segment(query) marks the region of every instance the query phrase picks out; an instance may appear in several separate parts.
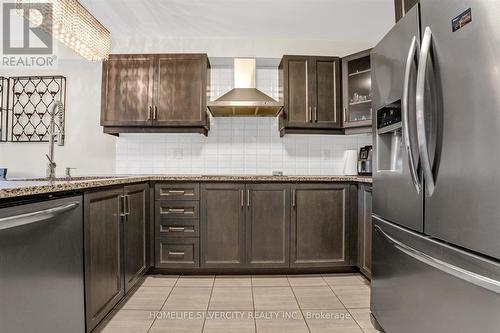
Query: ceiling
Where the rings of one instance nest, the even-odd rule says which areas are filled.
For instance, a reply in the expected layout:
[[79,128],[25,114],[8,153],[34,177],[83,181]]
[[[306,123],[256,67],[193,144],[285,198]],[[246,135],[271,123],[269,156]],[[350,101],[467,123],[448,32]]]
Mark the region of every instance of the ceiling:
[[114,39],[150,37],[175,38],[232,38],[322,40],[376,43],[394,24],[394,0],[183,0],[79,0],[87,9],[107,27]]

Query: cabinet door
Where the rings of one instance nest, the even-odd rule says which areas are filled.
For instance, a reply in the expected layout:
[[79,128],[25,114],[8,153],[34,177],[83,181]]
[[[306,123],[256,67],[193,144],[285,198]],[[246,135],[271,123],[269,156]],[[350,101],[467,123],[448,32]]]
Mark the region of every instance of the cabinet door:
[[340,95],[340,63],[339,58],[333,57],[313,57],[311,62],[314,73],[314,82],[310,89],[313,97],[312,123],[317,127],[324,128],[341,128]]
[[372,190],[371,186],[361,185],[359,190],[358,221],[358,266],[363,273],[369,277],[371,276],[371,255],[372,233],[372,219],[371,215],[372,211]]
[[311,122],[312,107],[310,101],[310,95],[309,88],[311,84],[311,77],[312,71],[310,67],[310,57],[306,56],[284,56],[280,68],[283,74],[280,78],[283,89],[285,126],[290,127],[307,127]]
[[395,12],[396,22],[397,22],[414,6],[420,1],[418,0],[395,0]]
[[153,92],[153,81],[154,77],[153,73],[154,65],[152,56],[144,55],[110,55],[109,60],[103,62],[102,85],[101,110],[101,125],[106,126],[146,126],[151,125],[152,104]]
[[357,128],[359,133],[361,128],[366,132],[371,132],[372,121],[371,82],[371,68],[370,53],[370,49],[342,58],[342,67],[343,109],[343,128]]
[[231,267],[238,267],[244,265],[244,248],[245,244],[244,239],[245,234],[244,219],[244,194],[245,186],[242,184],[205,184],[201,186],[201,220],[200,224],[201,242],[201,267],[208,267],[218,268]]
[[291,263],[291,267],[319,267],[340,266],[348,264],[347,252],[349,239],[347,223],[349,219],[349,185],[313,184],[292,185]]
[[265,268],[266,267],[289,267],[289,241],[290,219],[290,186],[285,184],[252,184],[246,186],[246,261],[249,266]]
[[149,194],[149,188],[148,184],[139,184],[125,187],[124,193],[125,197],[125,214],[123,235],[125,288],[125,292],[129,291],[147,269],[146,258],[146,231],[148,226],[149,212],[149,204],[148,200]]
[[122,205],[123,187],[97,192],[84,193],[84,233],[85,255],[85,289],[87,332],[89,332],[99,323],[124,295],[124,282],[122,270],[122,248],[121,235]]
[[157,70],[156,107],[154,115],[154,122],[155,126],[201,126],[206,124],[206,103],[207,71],[208,61],[206,55],[194,54],[187,54],[183,55],[179,54],[167,55],[159,55],[157,59]]

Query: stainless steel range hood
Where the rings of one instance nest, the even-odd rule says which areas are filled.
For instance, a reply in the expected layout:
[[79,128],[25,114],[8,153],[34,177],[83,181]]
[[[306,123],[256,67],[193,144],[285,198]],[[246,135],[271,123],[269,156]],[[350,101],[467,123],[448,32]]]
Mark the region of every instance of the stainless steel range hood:
[[214,117],[243,116],[270,116],[274,117],[278,115],[283,108],[283,104],[278,102],[272,98],[255,88],[255,79],[256,63],[255,59],[234,59],[234,82],[235,88],[231,90],[214,101],[207,103],[208,109]]

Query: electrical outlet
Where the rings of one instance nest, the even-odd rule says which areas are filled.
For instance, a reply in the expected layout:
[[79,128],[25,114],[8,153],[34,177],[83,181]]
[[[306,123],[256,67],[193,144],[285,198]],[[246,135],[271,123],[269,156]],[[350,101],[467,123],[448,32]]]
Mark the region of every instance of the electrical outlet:
[[174,148],[173,153],[174,153],[173,156],[174,154],[174,159],[182,159],[183,157],[183,149],[181,148]]
[[325,160],[330,160],[331,158],[331,150],[329,149],[323,149],[322,154],[322,159]]

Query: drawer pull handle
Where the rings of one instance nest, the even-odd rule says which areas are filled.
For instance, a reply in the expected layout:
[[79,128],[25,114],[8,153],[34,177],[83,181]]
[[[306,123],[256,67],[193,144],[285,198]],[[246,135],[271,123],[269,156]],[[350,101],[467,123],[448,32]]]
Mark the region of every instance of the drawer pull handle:
[[169,208],[169,212],[174,213],[184,213],[185,211],[186,210],[182,208],[178,209],[180,208]]
[[183,232],[185,231],[185,227],[169,227],[168,231],[169,230],[171,232]]
[[168,254],[170,256],[179,256],[184,257],[185,253],[186,252],[174,251],[169,251]]
[[185,191],[183,190],[168,190],[167,195],[172,194],[185,194]]

